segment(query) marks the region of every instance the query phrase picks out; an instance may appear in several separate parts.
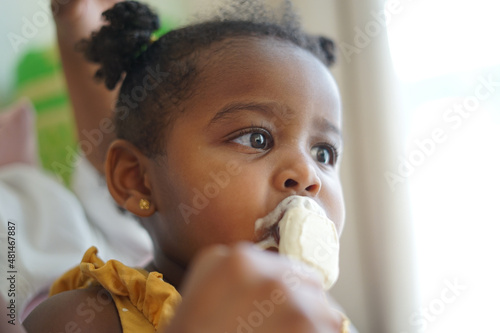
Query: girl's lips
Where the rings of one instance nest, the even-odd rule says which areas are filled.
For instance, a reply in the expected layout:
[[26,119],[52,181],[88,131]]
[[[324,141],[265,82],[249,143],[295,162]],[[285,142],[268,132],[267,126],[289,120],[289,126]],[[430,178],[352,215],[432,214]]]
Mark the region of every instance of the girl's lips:
[[276,252],[279,252],[280,235],[279,230],[279,222],[281,218],[274,224],[273,224],[266,234],[266,238],[265,236],[258,244],[265,250]]
[[276,245],[278,245],[280,240],[279,231],[279,222],[283,217],[290,205],[299,202],[304,205],[320,214],[325,214],[322,210],[318,205],[310,206],[312,205],[305,200],[303,196],[293,195],[284,199],[269,213],[265,216],[256,220],[255,224],[255,228],[256,242],[261,242],[271,237],[273,237],[275,241]]
[[286,207],[279,204],[274,210],[264,217],[257,220],[255,224],[255,232],[257,236],[257,242],[263,241],[271,237],[279,245],[279,223],[286,211]]
[[260,237],[255,241],[255,244],[262,249],[277,252],[279,252],[279,228],[277,222],[274,226],[269,229]]
[[[279,221],[273,226],[273,227],[271,231],[273,233],[271,234],[275,241],[278,245],[279,247],[280,240],[279,225]],[[280,221],[284,214],[283,212],[283,214],[279,219]]]
[[287,198],[278,204],[276,208],[263,218],[258,219],[255,223],[255,229],[258,241],[256,245],[263,250],[278,252],[283,255],[299,260],[316,270],[321,275],[324,289],[328,289],[336,282],[338,275],[338,265],[339,243],[337,230],[334,222],[328,218],[325,212],[313,198],[293,196]]
[[283,200],[269,213],[265,216],[259,219],[255,222],[255,226],[256,242],[261,248],[265,249],[272,248],[278,250],[280,241],[279,224],[290,204],[296,198],[300,196],[293,195],[288,197]]

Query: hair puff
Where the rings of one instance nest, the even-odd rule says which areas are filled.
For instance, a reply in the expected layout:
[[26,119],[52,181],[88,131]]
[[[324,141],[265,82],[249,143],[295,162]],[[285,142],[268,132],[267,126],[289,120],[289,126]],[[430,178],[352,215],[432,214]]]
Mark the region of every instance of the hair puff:
[[125,1],[117,3],[114,7],[102,13],[102,15],[108,23],[97,32],[92,33],[90,39],[83,39],[77,46],[77,50],[83,52],[85,57],[92,62],[100,64],[100,68],[95,72],[95,78],[100,81],[103,81],[108,89],[113,89],[121,79],[123,74],[127,72],[135,65],[141,53],[145,51],[151,42],[151,36],[153,32],[159,28],[159,17],[148,6],[134,1]]

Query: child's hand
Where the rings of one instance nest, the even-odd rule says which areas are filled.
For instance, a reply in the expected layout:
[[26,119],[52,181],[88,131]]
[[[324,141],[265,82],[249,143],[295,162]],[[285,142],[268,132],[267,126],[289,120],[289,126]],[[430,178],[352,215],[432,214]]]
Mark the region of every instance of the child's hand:
[[212,332],[216,333],[233,332],[275,333],[280,332],[292,333],[297,332],[305,333],[322,332],[341,332],[342,318],[341,314],[329,306],[326,294],[323,292],[320,280],[301,265],[269,252],[264,252],[247,245],[238,245],[234,247],[215,247],[205,252],[195,260],[182,291],[183,300],[170,325],[163,330],[164,333],[179,332]]

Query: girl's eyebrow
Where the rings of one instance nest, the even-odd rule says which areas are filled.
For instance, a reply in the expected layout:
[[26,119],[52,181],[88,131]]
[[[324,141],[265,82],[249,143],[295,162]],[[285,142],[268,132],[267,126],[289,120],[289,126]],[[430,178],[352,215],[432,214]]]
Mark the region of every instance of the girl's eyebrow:
[[341,138],[342,140],[342,133],[338,126],[337,126],[328,120],[324,118],[319,118],[321,119],[316,119],[315,124],[316,128],[323,132],[330,132],[335,134]]
[[235,102],[225,105],[220,111],[219,110],[211,120],[209,125],[210,125],[222,119],[226,118],[230,118],[236,115],[240,112],[246,110],[255,111],[264,115],[269,116],[271,115],[280,118],[286,119],[290,117],[290,115],[286,108],[278,103],[272,102],[263,103],[249,102]]
[[[234,102],[226,105],[218,111],[210,121],[209,126],[223,119],[231,119],[243,111],[255,111],[269,117],[272,116],[274,120],[280,120],[283,125],[287,125],[293,116],[294,116],[287,107],[279,103],[273,102],[255,103],[257,102]],[[342,134],[339,127],[325,118],[317,118],[314,123],[316,128],[325,133],[332,133],[338,136],[342,142]]]

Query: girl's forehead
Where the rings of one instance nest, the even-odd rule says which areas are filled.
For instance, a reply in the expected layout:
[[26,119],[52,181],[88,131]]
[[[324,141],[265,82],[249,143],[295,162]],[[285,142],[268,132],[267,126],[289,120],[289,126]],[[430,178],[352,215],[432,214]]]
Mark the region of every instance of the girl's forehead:
[[208,49],[200,53],[199,73],[195,96],[189,103],[198,104],[202,103],[205,110],[215,110],[225,105],[237,102],[275,103],[291,110],[301,110],[312,109],[321,110],[324,118],[328,117],[340,127],[340,100],[336,84],[327,67],[311,53],[289,42],[282,41],[275,38],[252,38],[236,38],[219,42],[213,45]]
[[[237,63],[241,66],[241,62],[262,61],[272,61],[274,56],[283,56],[287,54],[298,52],[303,52],[315,58],[311,53],[288,41],[281,40],[275,37],[251,36],[242,36],[240,37],[234,37],[225,39],[214,43],[207,49],[203,53],[206,60],[211,62],[215,65],[222,61],[229,65],[233,63]],[[273,60],[279,60],[278,58]]]
[[297,84],[304,84],[320,76],[331,81],[330,84],[337,86],[328,68],[314,55],[309,51],[289,42],[273,37],[258,37],[249,36],[225,39],[216,43],[200,53],[198,66],[201,80],[213,84],[218,84],[222,80],[243,80],[247,81],[257,76],[266,83],[276,82],[274,75],[279,75],[296,81]]

